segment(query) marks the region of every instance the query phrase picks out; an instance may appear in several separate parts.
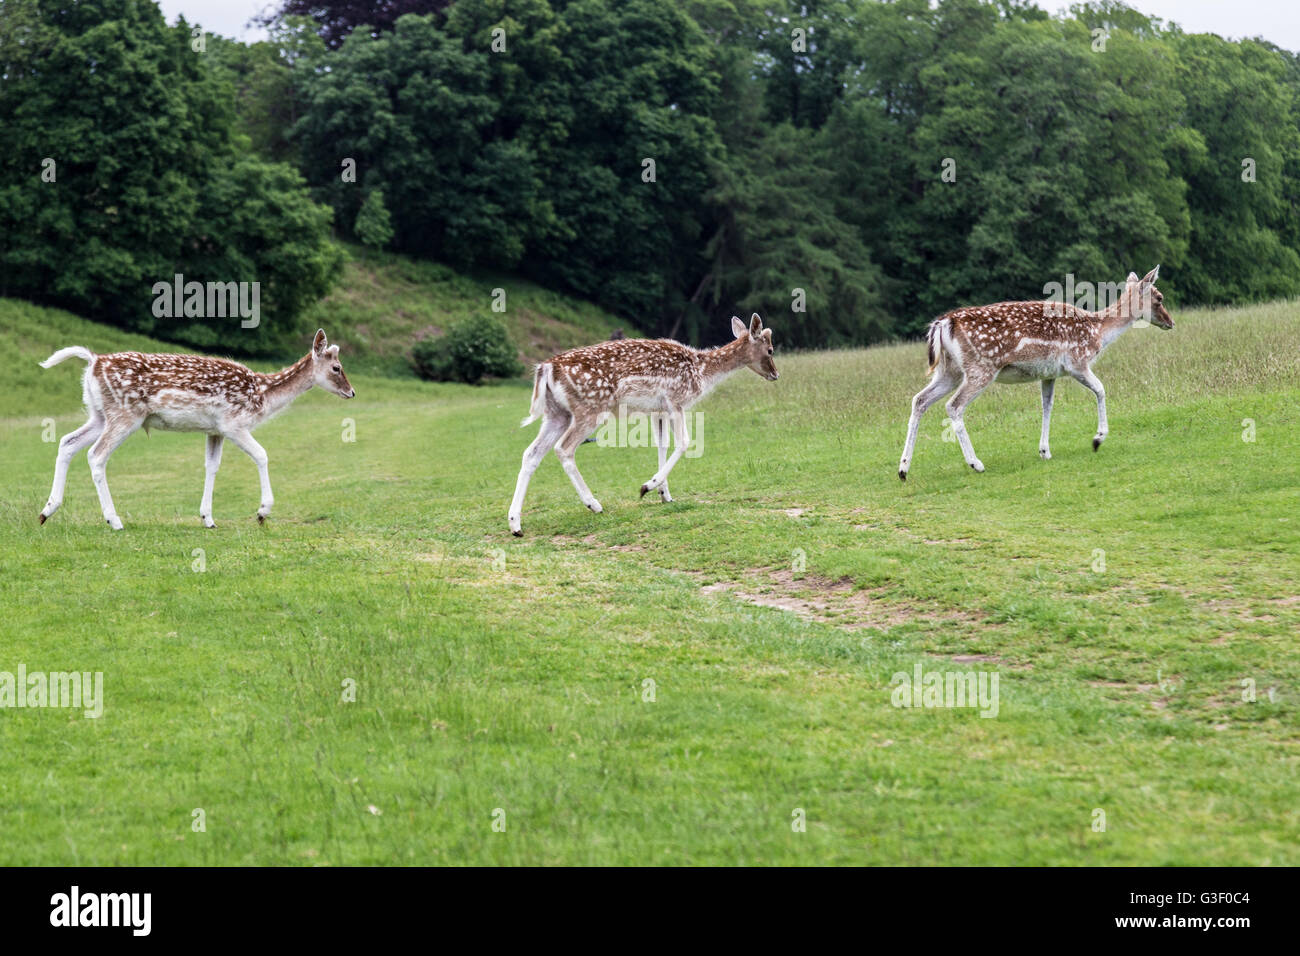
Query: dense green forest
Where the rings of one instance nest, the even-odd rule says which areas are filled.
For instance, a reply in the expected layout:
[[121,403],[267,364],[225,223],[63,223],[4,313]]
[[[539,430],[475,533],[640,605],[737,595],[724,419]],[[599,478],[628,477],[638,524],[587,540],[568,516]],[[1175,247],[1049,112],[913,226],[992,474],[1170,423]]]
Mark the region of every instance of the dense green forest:
[[[642,329],[698,342],[714,341],[731,313],[763,312],[788,346],[831,346],[913,335],[937,312],[968,302],[1043,297],[1047,282],[1111,282],[1160,262],[1162,285],[1175,304],[1246,302],[1300,294],[1300,58],[1265,42],[1192,35],[1109,0],[1055,16],[1024,0],[849,0],[788,3],[751,0],[412,0],[385,4],[288,1],[265,17],[272,40],[246,45],[166,22],[153,0],[3,0],[0,30],[0,293],[60,305],[124,327],[188,343],[253,353],[275,350],[341,275],[335,236],[469,270],[507,271],[593,301]],[[153,316],[151,286],[178,273],[199,281],[261,281],[264,322],[259,328]]]

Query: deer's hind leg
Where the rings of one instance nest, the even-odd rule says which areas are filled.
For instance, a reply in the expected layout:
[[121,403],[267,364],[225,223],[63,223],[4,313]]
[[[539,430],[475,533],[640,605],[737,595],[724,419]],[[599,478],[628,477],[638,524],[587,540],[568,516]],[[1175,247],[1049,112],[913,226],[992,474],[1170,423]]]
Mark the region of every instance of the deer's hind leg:
[[958,442],[966,462],[977,472],[984,472],[984,466],[975,454],[964,424],[964,410],[977,395],[993,381],[994,374],[979,365],[966,368],[961,385],[946,406]]
[[38,517],[41,525],[60,508],[63,500],[67,475],[71,461],[81,450],[91,445],[99,438],[105,427],[104,417],[98,409],[92,409],[89,420],[79,428],[63,436],[59,443],[52,489],[46,504]]
[[516,536],[522,536],[521,521],[522,506],[531,477],[546,455],[571,426],[572,415],[554,403],[549,403],[541,428],[536,438],[524,452],[522,462],[508,516],[510,530]]
[[103,516],[113,530],[121,530],[123,526],[116,512],[106,478],[106,465],[109,458],[119,445],[143,424],[143,417],[130,419],[122,418],[107,421],[103,430],[88,453],[88,457],[92,478],[100,500]]
[[576,450],[593,431],[599,422],[600,414],[584,411],[574,412],[567,428],[556,444],[555,452],[578,494],[583,504],[595,513],[600,513],[603,509],[600,503],[593,495],[583,479],[576,465],[575,456]]
[[949,370],[942,356],[939,366],[931,380],[923,389],[914,396],[905,445],[899,464],[899,478],[905,481],[910,467],[921,418],[930,407],[956,388],[959,381],[958,376]]

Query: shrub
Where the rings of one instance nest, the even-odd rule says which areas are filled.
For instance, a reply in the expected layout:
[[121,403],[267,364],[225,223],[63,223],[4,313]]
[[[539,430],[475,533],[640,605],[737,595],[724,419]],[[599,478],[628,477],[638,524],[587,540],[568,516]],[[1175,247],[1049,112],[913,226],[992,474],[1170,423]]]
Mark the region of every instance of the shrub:
[[424,379],[478,384],[486,377],[506,378],[521,375],[523,367],[516,357],[517,352],[504,323],[489,315],[469,317],[451,325],[442,337],[419,341],[412,350],[412,364],[417,374]]
[[385,203],[382,190],[375,190],[367,196],[355,220],[354,231],[355,235],[364,245],[377,249],[384,249],[391,243],[394,235],[390,215]]

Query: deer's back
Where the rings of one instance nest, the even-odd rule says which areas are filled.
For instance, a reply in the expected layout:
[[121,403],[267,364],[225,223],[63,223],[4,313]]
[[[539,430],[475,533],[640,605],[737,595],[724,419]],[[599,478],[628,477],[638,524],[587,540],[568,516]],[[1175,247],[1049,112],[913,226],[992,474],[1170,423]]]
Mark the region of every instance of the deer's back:
[[578,348],[562,353],[551,360],[554,375],[567,393],[583,401],[600,404],[641,403],[653,404],[658,395],[667,395],[677,400],[687,400],[698,387],[700,377],[696,352],[687,346],[671,340],[624,339]]
[[1037,362],[1081,353],[1094,345],[1098,327],[1091,314],[1070,304],[1045,301],[1011,301],[956,309],[941,315],[937,321],[948,321],[952,335],[965,355],[970,353],[996,366],[1025,362]]
[[98,356],[90,372],[106,408],[119,408],[129,413],[148,415],[156,427],[203,431],[220,414],[233,409],[252,409],[260,406],[263,390],[258,375],[239,363],[225,359],[179,354],[124,352]]

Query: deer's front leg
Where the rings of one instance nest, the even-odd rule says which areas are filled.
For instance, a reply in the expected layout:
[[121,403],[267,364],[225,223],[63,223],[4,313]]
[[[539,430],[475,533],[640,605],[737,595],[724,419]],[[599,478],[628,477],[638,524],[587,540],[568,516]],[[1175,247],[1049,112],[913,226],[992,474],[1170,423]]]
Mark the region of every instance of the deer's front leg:
[[666,464],[662,465],[653,477],[641,487],[640,492],[641,496],[666,484],[668,475],[684,453],[689,442],[684,411],[679,408],[673,408],[669,413],[671,417],[671,423],[674,436],[674,449]]
[[1044,379],[1041,384],[1042,394],[1042,426],[1039,449],[1040,456],[1045,460],[1050,460],[1051,456],[1049,443],[1050,421],[1053,403],[1055,379]]
[[200,515],[205,527],[214,528],[212,498],[215,477],[220,465],[224,441],[224,437],[219,434],[206,436],[205,463],[205,481],[203,494],[200,506]]
[[259,522],[263,522],[270,512],[274,501],[268,472],[268,457],[264,449],[247,430],[232,433],[226,436],[253,460],[258,469],[261,487],[261,501],[257,514]]
[[1108,433],[1108,425],[1105,398],[1105,388],[1090,368],[1086,368],[1081,372],[1075,375],[1076,380],[1093,392],[1097,399],[1098,417],[1098,430],[1093,440],[1093,447],[1096,452]]
[[[655,413],[653,420],[654,432],[657,445],[658,461],[658,472],[663,473],[665,469],[665,461],[667,457],[668,436],[669,426],[667,416],[661,413]],[[673,501],[666,478],[659,489],[661,500],[666,503]]]

